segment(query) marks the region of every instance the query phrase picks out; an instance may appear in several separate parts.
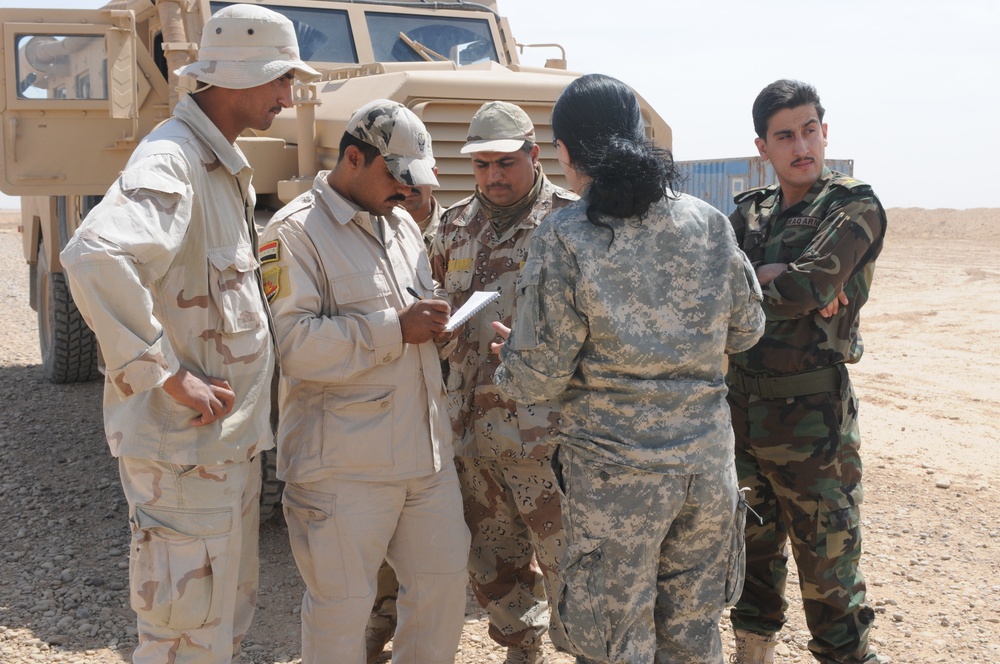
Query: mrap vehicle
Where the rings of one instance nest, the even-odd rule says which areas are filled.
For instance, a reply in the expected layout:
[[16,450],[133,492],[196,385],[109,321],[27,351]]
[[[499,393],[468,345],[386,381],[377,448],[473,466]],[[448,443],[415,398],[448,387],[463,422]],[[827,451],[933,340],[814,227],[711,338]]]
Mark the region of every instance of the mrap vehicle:
[[[196,59],[203,26],[212,13],[232,3],[207,0],[116,0],[94,10],[12,8],[0,10],[0,45],[4,70],[0,82],[0,153],[0,191],[21,197],[23,251],[30,268],[30,304],[37,312],[42,361],[46,378],[59,384],[99,378],[99,345],[74,305],[58,254],[123,168],[138,142],[168,116],[191,81],[179,79],[173,72]],[[567,71],[562,48],[555,44],[534,45],[560,51],[542,67],[521,66],[518,54],[529,45],[518,44],[493,0],[480,3],[407,1],[246,0],[285,14],[294,24],[302,58],[322,73],[321,81],[293,87],[294,107],[281,113],[266,132],[247,131],[236,141],[254,169],[258,223],[310,186],[315,173],[335,165],[340,138],[353,111],[373,99],[388,98],[404,104],[422,119],[432,137],[441,186],[434,195],[446,206],[472,193],[475,185],[468,156],[460,154],[473,113],[486,101],[503,100],[519,104],[533,120],[544,170],[556,183],[565,184],[551,144],[550,112],[561,91],[578,75]],[[640,96],[648,136],[663,146],[671,147],[671,129]],[[265,482],[262,519],[277,501],[277,482]],[[266,479],[273,471],[273,458],[264,464]]]

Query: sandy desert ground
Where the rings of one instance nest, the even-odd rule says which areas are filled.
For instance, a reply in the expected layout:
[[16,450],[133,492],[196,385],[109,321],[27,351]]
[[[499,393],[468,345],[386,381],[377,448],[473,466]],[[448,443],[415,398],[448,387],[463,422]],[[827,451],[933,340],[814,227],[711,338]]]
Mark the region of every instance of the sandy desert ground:
[[[861,400],[865,481],[863,568],[869,582],[869,595],[878,612],[873,638],[880,652],[893,662],[1000,662],[1000,477],[1000,398],[1000,307],[1000,209],[947,210],[892,209],[886,248],[878,263],[871,301],[863,312],[864,360],[852,371]],[[135,638],[125,592],[127,529],[114,463],[107,455],[100,429],[100,384],[53,386],[41,379],[34,316],[27,304],[27,269],[21,257],[15,216],[0,213],[0,273],[5,284],[0,320],[0,465],[5,471],[0,479],[0,662],[126,662]],[[247,662],[298,662],[297,610],[301,589],[280,520],[266,525],[262,533],[262,590],[257,620],[246,643]],[[481,664],[503,661],[503,653],[488,640],[482,615],[471,607],[457,662]],[[808,638],[794,592],[777,662],[811,662],[805,644]],[[732,636],[724,623],[722,636],[729,649]]]

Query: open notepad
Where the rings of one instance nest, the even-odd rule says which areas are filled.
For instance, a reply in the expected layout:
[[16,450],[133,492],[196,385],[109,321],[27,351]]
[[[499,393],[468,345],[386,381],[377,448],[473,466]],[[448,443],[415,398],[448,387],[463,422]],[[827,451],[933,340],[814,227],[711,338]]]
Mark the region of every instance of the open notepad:
[[459,327],[491,302],[499,297],[499,292],[476,291],[470,297],[462,306],[452,314],[446,327],[445,331],[450,333]]

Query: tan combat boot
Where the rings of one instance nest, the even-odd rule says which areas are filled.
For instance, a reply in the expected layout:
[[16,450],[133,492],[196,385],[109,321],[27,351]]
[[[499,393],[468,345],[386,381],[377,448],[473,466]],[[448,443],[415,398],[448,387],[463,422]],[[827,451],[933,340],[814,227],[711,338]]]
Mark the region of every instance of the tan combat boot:
[[518,647],[510,646],[507,651],[507,656],[505,660],[505,664],[546,664],[546,660],[540,647]]
[[382,620],[370,620],[365,632],[366,644],[366,664],[374,664],[381,656],[387,643],[392,639],[394,633],[395,625]]
[[742,630],[734,630],[736,638],[736,651],[730,658],[730,664],[773,664],[777,638],[775,634],[764,635]]

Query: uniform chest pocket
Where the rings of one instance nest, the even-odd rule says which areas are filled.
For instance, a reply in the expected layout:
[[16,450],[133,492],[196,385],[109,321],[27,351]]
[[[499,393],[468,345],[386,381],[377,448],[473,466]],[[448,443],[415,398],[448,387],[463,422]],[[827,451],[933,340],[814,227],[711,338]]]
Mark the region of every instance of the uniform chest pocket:
[[803,252],[813,239],[815,237],[816,229],[810,226],[787,226],[781,234],[781,245],[783,250],[794,255],[796,257]]
[[[380,271],[375,272],[357,273],[338,277],[332,280],[330,285],[336,305],[341,308],[345,306],[377,299],[385,299],[392,293],[387,277]],[[353,308],[348,306],[348,310]]]
[[258,329],[262,326],[262,304],[255,273],[259,264],[250,245],[237,245],[232,247],[217,248],[208,250],[211,297],[220,313],[220,322],[216,329],[225,334],[235,334]]

